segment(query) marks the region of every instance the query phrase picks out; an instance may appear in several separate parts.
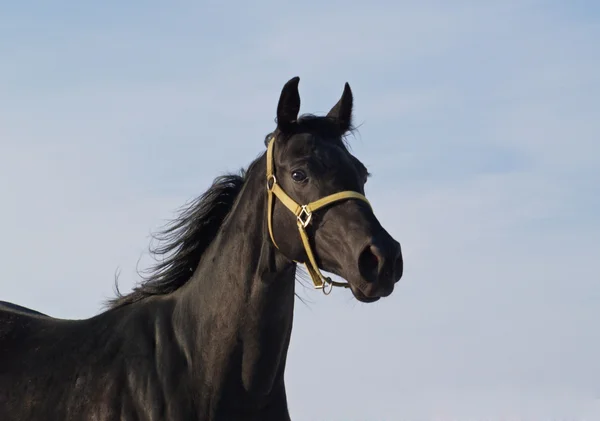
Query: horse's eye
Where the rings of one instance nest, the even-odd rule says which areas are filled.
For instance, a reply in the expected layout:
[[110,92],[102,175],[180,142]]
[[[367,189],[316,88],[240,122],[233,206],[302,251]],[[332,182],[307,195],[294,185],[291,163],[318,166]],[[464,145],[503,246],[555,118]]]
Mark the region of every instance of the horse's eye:
[[292,179],[297,182],[301,182],[305,181],[307,177],[305,173],[303,171],[299,170],[296,170],[292,172]]

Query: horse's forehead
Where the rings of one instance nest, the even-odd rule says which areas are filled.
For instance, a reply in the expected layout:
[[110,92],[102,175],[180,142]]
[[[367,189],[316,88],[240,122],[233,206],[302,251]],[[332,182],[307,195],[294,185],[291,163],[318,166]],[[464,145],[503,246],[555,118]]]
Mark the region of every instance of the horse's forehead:
[[298,133],[293,135],[288,143],[288,149],[292,152],[304,152],[309,151],[314,148],[316,139],[314,134],[306,132]]
[[311,132],[302,132],[291,137],[288,143],[287,152],[293,155],[315,156],[317,155],[323,158],[327,157],[332,158],[334,156],[344,152],[335,147],[336,143],[336,139],[331,139],[326,136]]

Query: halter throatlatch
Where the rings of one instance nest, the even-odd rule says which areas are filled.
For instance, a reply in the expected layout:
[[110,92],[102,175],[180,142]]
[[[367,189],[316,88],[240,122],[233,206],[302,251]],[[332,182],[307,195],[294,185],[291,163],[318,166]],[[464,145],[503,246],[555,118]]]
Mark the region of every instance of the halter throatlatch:
[[[314,212],[335,202],[348,199],[355,199],[364,201],[370,206],[369,202],[365,196],[353,191],[343,191],[327,196],[305,205],[300,205],[284,192],[277,182],[274,170],[274,162],[273,151],[275,140],[274,135],[269,142],[267,150],[266,163],[267,193],[268,191],[268,227],[270,236],[274,245],[278,248],[273,235],[272,218],[273,207],[274,203],[273,196],[275,196],[296,216],[298,228],[308,260],[308,262],[303,262],[306,267],[316,289],[323,289],[324,293],[328,294],[334,286],[348,288],[350,284],[333,281],[331,278],[323,276],[319,269],[312,251],[307,233],[305,228],[311,223],[313,211]],[[331,286],[328,293],[325,288],[325,282]]]

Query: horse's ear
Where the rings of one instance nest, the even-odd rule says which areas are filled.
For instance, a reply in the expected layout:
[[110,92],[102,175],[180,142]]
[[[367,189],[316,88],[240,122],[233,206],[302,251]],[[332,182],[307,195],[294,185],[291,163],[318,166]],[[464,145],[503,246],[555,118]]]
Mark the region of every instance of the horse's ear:
[[288,131],[296,120],[297,120],[300,108],[300,98],[298,88],[300,77],[294,77],[287,82],[282,89],[277,109],[277,127],[283,132]]
[[350,128],[352,124],[353,96],[352,92],[348,83],[346,81],[344,88],[344,90],[340,99],[335,106],[331,109],[327,115],[327,117],[335,119],[338,123],[340,128],[341,133],[346,133]]

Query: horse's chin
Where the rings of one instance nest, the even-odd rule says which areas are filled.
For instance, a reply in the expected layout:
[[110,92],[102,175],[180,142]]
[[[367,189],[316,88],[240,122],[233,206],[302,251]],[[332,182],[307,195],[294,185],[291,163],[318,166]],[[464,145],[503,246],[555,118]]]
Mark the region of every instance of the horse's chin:
[[359,288],[354,286],[355,285],[350,284],[350,289],[355,298],[360,302],[365,303],[372,303],[377,301],[382,297],[378,296],[370,297],[364,294]]

